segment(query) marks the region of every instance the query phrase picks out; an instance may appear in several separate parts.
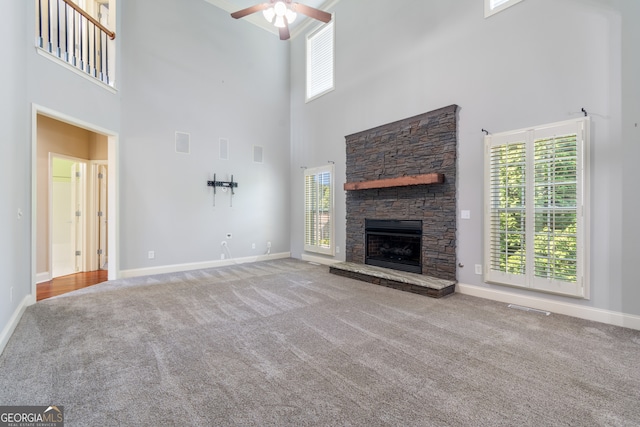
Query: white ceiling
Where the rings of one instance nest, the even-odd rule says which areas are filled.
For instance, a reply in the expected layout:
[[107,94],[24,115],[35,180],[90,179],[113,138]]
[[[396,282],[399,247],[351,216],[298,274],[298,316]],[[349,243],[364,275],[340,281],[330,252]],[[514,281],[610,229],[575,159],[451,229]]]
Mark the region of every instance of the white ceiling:
[[[262,3],[266,0],[204,0],[230,13],[258,4]],[[255,13],[239,20],[240,21],[246,21],[255,25],[273,34],[278,34],[277,29],[263,18],[262,13]],[[294,23],[290,25],[291,37],[294,38],[307,27],[319,22],[300,14],[298,16]],[[322,10],[330,12],[329,8],[336,4],[340,0],[299,0],[297,2]]]

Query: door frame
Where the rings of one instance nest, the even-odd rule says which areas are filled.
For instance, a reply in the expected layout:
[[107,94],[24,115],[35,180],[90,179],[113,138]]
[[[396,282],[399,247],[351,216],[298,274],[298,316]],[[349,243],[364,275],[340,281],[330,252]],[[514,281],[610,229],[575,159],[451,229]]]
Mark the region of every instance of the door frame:
[[38,115],[46,116],[56,120],[106,136],[108,143],[108,153],[107,157],[108,165],[107,189],[108,209],[108,229],[107,238],[109,250],[108,280],[116,280],[119,275],[119,244],[118,240],[119,230],[119,204],[118,177],[119,163],[118,159],[119,147],[119,137],[118,133],[49,108],[33,103],[32,107],[31,130],[31,178],[31,265],[32,303],[36,302],[37,279],[36,274],[37,266],[36,262],[37,234],[37,179],[38,165],[37,150],[38,146],[37,129]]

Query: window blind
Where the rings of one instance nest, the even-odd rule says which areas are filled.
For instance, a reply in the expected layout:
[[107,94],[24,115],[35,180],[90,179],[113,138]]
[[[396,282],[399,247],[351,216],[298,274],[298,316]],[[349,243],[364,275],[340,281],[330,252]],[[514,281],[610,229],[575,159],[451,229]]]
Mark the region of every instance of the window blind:
[[504,10],[522,1],[523,0],[484,0],[485,18],[487,18],[492,15]]
[[307,38],[307,88],[306,97],[308,101],[321,95],[333,89],[334,85],[334,21],[332,20],[314,33],[310,34]]
[[509,2],[509,0],[490,0],[490,8],[493,9],[494,9],[503,5],[504,4]]
[[485,195],[485,280],[489,282],[530,288],[548,292],[584,297],[588,296],[586,267],[588,263],[588,206],[585,202],[588,186],[587,163],[584,158],[587,152],[589,120],[585,118],[575,121],[561,122],[536,128],[485,136]]
[[304,197],[305,203],[304,212],[305,216],[304,223],[304,246],[306,251],[316,252],[325,254],[334,255],[334,227],[333,220],[334,216],[333,187],[333,165],[329,165],[324,167],[309,169],[305,170],[304,187]]

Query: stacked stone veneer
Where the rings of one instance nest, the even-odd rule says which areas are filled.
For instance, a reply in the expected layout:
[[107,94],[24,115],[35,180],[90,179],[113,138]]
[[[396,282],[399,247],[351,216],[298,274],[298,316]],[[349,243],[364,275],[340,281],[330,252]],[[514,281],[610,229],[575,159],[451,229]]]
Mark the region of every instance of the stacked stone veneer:
[[456,205],[457,105],[452,105],[444,108],[361,132],[346,137],[346,182],[359,182],[431,173],[444,173],[444,183],[375,189],[348,191],[346,201],[347,215],[346,228],[346,262],[365,263],[365,219],[423,220],[422,261],[422,274],[449,280],[456,280]]

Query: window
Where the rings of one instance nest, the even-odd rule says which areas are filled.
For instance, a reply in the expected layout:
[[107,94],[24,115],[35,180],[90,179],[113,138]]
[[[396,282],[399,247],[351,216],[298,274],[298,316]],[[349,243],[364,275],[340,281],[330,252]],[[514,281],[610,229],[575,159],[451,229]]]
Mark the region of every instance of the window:
[[305,202],[304,213],[305,217],[304,224],[305,229],[304,234],[304,250],[314,252],[330,255],[334,255],[334,231],[333,216],[334,218],[333,186],[334,166],[331,164],[323,167],[313,168],[305,170],[304,181]]
[[523,0],[484,0],[485,4],[485,18],[504,10],[513,5]]
[[485,281],[493,283],[509,285],[566,295],[588,298],[588,164],[587,160],[590,119],[582,118],[529,129],[485,136],[485,223],[484,227],[485,261]]
[[306,89],[306,102],[310,101],[334,89],[334,18],[332,21],[324,25],[314,32],[307,36],[306,49],[307,57],[306,72],[307,76]]

